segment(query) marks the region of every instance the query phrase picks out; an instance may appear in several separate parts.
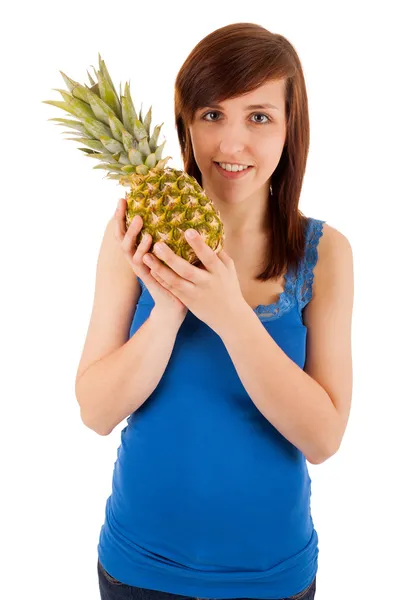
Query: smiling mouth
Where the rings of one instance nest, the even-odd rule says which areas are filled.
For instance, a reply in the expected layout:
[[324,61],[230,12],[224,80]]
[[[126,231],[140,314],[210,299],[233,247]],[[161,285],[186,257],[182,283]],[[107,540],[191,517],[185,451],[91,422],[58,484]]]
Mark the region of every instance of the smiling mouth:
[[[253,165],[249,165],[234,163],[232,163],[233,165],[237,165],[239,167],[245,167],[244,171],[245,170],[253,168]],[[231,163],[222,163],[217,161],[213,161],[215,165],[218,165],[222,169],[221,164],[229,164]],[[239,172],[235,170],[234,171],[230,171],[226,169],[224,169],[225,171],[230,172]],[[242,168],[241,170],[243,170]]]

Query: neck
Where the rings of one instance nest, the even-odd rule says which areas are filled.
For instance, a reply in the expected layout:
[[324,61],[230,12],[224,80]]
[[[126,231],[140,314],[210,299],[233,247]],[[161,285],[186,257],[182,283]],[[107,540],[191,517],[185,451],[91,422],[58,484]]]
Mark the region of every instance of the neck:
[[240,240],[247,241],[254,236],[258,238],[265,236],[268,232],[269,228],[268,217],[269,187],[267,195],[264,188],[253,195],[238,201],[236,198],[219,196],[210,190],[205,189],[207,196],[212,199],[214,205],[219,212],[224,226],[225,235],[227,240]]

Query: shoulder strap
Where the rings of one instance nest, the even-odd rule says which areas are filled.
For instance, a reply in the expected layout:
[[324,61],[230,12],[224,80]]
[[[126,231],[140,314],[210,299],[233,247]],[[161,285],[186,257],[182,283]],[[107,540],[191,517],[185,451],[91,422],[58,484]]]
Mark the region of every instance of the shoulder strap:
[[314,278],[314,268],[318,260],[318,244],[320,239],[323,234],[323,224],[327,222],[309,217],[306,226],[306,242],[305,253],[300,265],[299,275],[296,288],[297,299],[300,312],[309,303],[312,297],[312,286]]

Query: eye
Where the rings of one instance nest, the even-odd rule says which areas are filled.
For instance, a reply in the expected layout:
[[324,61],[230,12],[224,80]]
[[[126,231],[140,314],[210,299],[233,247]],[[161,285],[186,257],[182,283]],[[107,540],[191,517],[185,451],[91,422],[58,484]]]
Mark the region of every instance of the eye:
[[[261,113],[253,113],[252,117],[253,116],[263,117],[268,120],[260,121],[253,121],[257,124],[263,125],[271,122],[271,118],[267,114]],[[205,118],[209,115],[216,115],[220,114],[219,111],[209,111],[203,115],[202,118],[204,120],[213,122],[217,120],[218,119],[207,119]]]
[[211,111],[207,113],[205,113],[202,117],[202,119],[207,120],[209,120],[205,118],[209,115],[217,114],[216,111]]
[[255,116],[265,117],[268,120],[266,121],[261,121],[263,122],[258,121],[258,124],[266,124],[266,123],[271,121],[270,117],[268,115],[261,113],[255,113]]

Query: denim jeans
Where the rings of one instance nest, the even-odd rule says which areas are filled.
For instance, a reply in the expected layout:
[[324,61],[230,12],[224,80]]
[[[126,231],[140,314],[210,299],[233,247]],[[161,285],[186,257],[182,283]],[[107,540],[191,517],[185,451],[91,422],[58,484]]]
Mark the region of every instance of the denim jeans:
[[[101,600],[184,600],[185,596],[143,588],[128,585],[121,582],[111,576],[104,568],[98,559],[97,567],[100,593]],[[314,600],[316,589],[316,576],[312,583],[304,590],[295,595],[277,600]],[[199,599],[194,598],[191,600],[213,600],[203,598]],[[250,599],[239,599],[242,600],[252,600]]]

